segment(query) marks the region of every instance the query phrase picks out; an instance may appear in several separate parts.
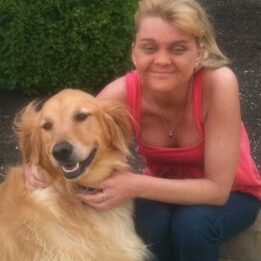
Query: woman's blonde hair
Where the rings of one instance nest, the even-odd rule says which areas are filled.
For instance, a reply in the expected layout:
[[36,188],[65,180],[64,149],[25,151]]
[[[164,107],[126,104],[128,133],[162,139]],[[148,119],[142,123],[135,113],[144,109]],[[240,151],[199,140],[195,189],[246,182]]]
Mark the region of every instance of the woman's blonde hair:
[[202,66],[210,68],[217,68],[228,64],[229,62],[228,58],[221,52],[217,45],[215,38],[215,34],[213,29],[210,23],[206,13],[200,5],[194,0],[140,0],[138,9],[135,15],[136,33],[139,29],[139,25],[143,18],[148,17],[154,16],[159,17],[168,22],[172,22],[176,25],[182,30],[193,35],[199,45],[201,45],[204,49],[204,60]]

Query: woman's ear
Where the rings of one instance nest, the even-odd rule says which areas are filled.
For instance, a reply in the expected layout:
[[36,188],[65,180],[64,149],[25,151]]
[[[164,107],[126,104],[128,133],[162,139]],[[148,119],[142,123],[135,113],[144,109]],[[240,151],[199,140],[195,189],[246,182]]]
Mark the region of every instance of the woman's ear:
[[203,42],[201,41],[199,42],[198,51],[198,62],[202,64],[204,60],[205,50],[205,46]]
[[134,51],[135,53],[134,47],[135,49],[135,44],[133,41],[131,51],[131,59],[134,66],[135,68],[136,66],[136,59],[135,55]]
[[204,55],[205,51],[204,44],[201,42],[198,43],[197,52],[197,56],[195,60],[194,70],[195,72],[199,70],[201,68],[202,64],[204,61]]

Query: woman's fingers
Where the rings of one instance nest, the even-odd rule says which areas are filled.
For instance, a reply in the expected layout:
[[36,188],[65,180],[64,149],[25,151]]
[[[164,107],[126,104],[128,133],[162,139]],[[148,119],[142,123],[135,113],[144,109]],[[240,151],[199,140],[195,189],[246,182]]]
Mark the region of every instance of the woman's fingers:
[[98,192],[90,194],[85,194],[81,193],[77,194],[77,198],[81,200],[83,202],[89,204],[97,204],[105,202],[105,196],[103,191],[99,191],[101,192]]
[[90,194],[84,194],[80,193],[75,196],[80,200],[80,201],[93,207],[96,209],[101,210],[103,210],[111,208],[110,206],[110,202],[108,201],[104,192],[105,191],[101,191],[96,193]]

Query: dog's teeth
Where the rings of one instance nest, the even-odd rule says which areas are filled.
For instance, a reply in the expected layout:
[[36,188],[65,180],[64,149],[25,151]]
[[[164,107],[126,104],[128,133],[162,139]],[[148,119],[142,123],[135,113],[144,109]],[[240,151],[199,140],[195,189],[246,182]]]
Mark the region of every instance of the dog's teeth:
[[66,173],[70,173],[74,172],[79,169],[80,163],[79,165],[79,161],[75,166],[74,168],[70,169],[63,167],[62,166],[62,170]]

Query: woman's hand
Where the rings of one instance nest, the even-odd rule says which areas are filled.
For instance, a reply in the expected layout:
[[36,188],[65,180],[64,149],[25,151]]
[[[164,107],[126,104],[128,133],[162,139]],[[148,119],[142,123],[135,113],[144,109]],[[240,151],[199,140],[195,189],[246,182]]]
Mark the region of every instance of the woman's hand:
[[124,172],[116,171],[112,176],[98,184],[97,189],[98,192],[91,194],[77,194],[77,198],[81,200],[82,202],[87,204],[99,210],[105,210],[110,209],[119,205],[135,197],[135,190],[136,186],[135,186],[137,178],[141,176],[130,172]]
[[50,185],[44,178],[41,174],[39,170],[36,166],[32,165],[25,165],[24,168],[23,175],[24,173],[25,187],[28,189],[32,191],[39,189],[43,189],[49,186]]

